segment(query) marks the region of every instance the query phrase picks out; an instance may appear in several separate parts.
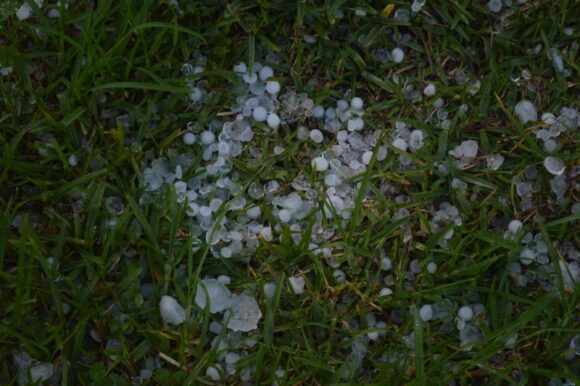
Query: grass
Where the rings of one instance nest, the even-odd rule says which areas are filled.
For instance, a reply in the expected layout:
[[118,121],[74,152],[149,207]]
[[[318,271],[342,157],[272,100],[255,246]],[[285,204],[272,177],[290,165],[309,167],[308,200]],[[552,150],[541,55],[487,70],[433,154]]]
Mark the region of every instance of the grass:
[[[530,1],[525,6],[503,7],[507,23],[502,32],[495,27],[500,18],[479,1],[432,1],[407,24],[380,14],[386,3],[331,0],[324,2],[179,2],[182,14],[169,1],[125,0],[113,2],[80,1],[59,9],[62,17],[50,20],[35,6],[34,17],[22,22],[9,15],[0,25],[0,67],[13,66],[13,72],[0,79],[0,384],[17,382],[11,356],[22,349],[35,359],[56,365],[60,385],[130,384],[151,357],[161,362],[148,385],[212,384],[205,372],[220,354],[210,348],[209,314],[196,309],[191,322],[175,328],[164,324],[159,316],[158,299],[168,293],[192,309],[197,280],[207,275],[230,274],[235,291],[245,289],[255,295],[264,314],[259,330],[249,335],[257,342],[237,364],[239,371],[256,368],[250,384],[271,384],[279,367],[286,371],[279,384],[490,384],[545,384],[554,377],[580,382],[579,362],[565,359],[568,342],[579,331],[579,291],[564,290],[555,239],[580,245],[579,216],[569,213],[570,203],[578,202],[578,188],[570,188],[565,206],[556,203],[541,163],[546,155],[530,124],[522,125],[513,114],[513,105],[523,97],[532,100],[540,112],[578,105],[578,8],[572,1]],[[341,285],[332,279],[333,269],[308,248],[308,238],[296,246],[286,232],[279,242],[263,243],[249,262],[214,258],[208,245],[191,237],[192,223],[170,191],[141,204],[141,171],[148,161],[176,150],[189,151],[179,140],[190,120],[204,127],[220,112],[227,111],[235,96],[230,86],[233,63],[262,61],[268,52],[283,58],[274,70],[284,86],[308,93],[317,103],[331,104],[350,92],[365,97],[367,125],[380,130],[385,142],[397,119],[424,130],[429,141],[422,150],[412,155],[415,169],[399,169],[396,149],[392,148],[386,161],[374,162],[357,180],[374,194],[369,199],[362,188],[350,222],[334,218],[336,258],[349,279]],[[315,180],[309,164],[312,149],[296,141],[295,130],[282,131],[277,138],[261,134],[254,139],[265,155],[262,159],[236,163],[243,185],[276,178],[286,187],[298,171]],[[510,263],[518,260],[521,245],[501,237],[510,219],[521,218],[527,230],[544,235],[559,280],[556,288],[518,287],[507,274]],[[461,351],[456,331],[448,332],[417,317],[421,304],[437,302],[481,302],[486,309],[477,322],[485,338],[470,351]],[[464,139],[477,139],[482,154],[503,153],[507,160],[497,172],[479,166],[442,175],[433,164]],[[452,121],[448,131],[425,119],[431,100],[410,103],[391,75],[398,74],[401,84],[435,83]],[[448,200],[460,209],[464,221],[447,247],[438,246],[441,234],[429,233],[429,205]],[[212,95],[199,111],[190,108],[181,67],[201,52],[208,59],[203,76]],[[533,211],[521,211],[513,180],[532,164],[540,170]],[[388,324],[385,337],[369,345],[360,368],[350,346],[372,330],[364,320],[369,311]],[[373,49],[396,47],[390,33],[411,33],[417,41],[401,42],[407,56],[402,64],[380,63],[373,56]],[[382,277],[374,258],[383,252],[393,259],[393,296],[378,298]],[[580,160],[577,132],[564,135],[556,154],[570,167]],[[404,278],[412,259],[439,264],[437,275],[422,272],[409,281]],[[545,50],[557,46],[573,75],[567,78],[555,70]],[[104,203],[107,196],[121,197],[126,205],[115,226],[108,225],[111,216]],[[306,277],[307,296],[295,296],[282,284],[295,273]],[[476,95],[451,80],[458,69],[482,83]],[[111,111],[136,117],[128,129],[105,115]],[[279,284],[275,296],[267,301],[257,288],[272,280]],[[388,183],[410,199],[400,203],[380,188]],[[468,195],[449,187],[453,176],[469,183]],[[511,73],[527,68],[533,79],[514,84]],[[142,297],[141,282],[155,283],[151,303]],[[409,216],[393,222],[392,215],[400,208],[408,208]],[[517,332],[516,348],[506,349],[503,342]],[[409,349],[401,340],[413,332],[416,339]],[[271,152],[277,142],[287,149],[280,157]],[[354,17],[354,6],[366,8],[368,16]],[[80,160],[75,168],[67,162],[72,153]],[[317,37],[315,44],[304,41],[303,33]],[[241,384],[239,373],[225,383]],[[537,55],[528,51],[540,43],[543,48]],[[563,32],[570,25],[576,29],[570,37]],[[395,11],[407,3],[393,0]],[[468,113],[459,113],[460,105],[468,105]],[[399,360],[383,361],[385,353]],[[403,242],[409,230],[413,241]]]

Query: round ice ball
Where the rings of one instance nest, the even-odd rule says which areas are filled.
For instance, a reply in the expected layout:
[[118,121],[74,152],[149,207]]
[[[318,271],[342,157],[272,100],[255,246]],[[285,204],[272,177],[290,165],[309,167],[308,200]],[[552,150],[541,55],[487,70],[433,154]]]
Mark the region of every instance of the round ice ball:
[[278,214],[278,216],[281,222],[283,223],[287,223],[290,221],[291,217],[292,216],[290,211],[286,209],[281,209]]
[[473,310],[471,307],[467,306],[462,306],[458,311],[458,317],[464,321],[470,321],[473,317]]
[[398,48],[396,48],[391,51],[391,56],[392,60],[396,63],[401,63],[404,59],[405,55],[402,49]]
[[281,86],[279,82],[277,81],[268,81],[266,84],[266,90],[269,94],[273,95],[278,93],[280,92]]
[[72,167],[76,167],[78,164],[78,159],[76,155],[73,154],[68,157],[68,164]]
[[268,66],[265,66],[261,68],[259,72],[259,76],[260,80],[264,81],[273,76],[274,74],[273,70],[272,68]]
[[438,267],[436,263],[434,262],[432,262],[427,265],[427,271],[432,274],[436,273]]
[[564,162],[558,158],[550,156],[549,156],[544,159],[543,165],[550,174],[558,176],[563,174],[566,168]]
[[420,317],[423,322],[426,322],[431,320],[433,316],[433,310],[431,305],[425,304],[427,305],[424,305],[420,308],[419,313]]
[[273,129],[277,129],[278,128],[280,124],[280,120],[279,116],[275,113],[270,113],[267,117],[267,123],[269,127]]
[[381,269],[387,271],[391,269],[392,267],[392,262],[390,258],[388,257],[383,257],[381,260]]
[[508,229],[511,233],[516,234],[517,234],[522,227],[523,225],[521,221],[517,220],[512,220],[508,225]]
[[232,67],[234,72],[242,74],[247,72],[247,66],[245,63],[241,62],[240,62]]
[[258,75],[254,73],[245,73],[242,77],[243,80],[248,84],[252,84],[256,83],[258,79]]
[[428,97],[431,97],[436,95],[436,87],[433,83],[429,83],[423,90],[423,94]]
[[472,158],[476,157],[477,156],[478,148],[479,146],[477,141],[473,140],[466,140],[468,141],[463,141],[460,146],[462,153],[465,157]]
[[187,132],[183,135],[182,139],[185,145],[191,145],[195,143],[195,136],[194,134],[190,132]]
[[311,130],[309,135],[311,140],[316,143],[321,143],[323,140],[323,135],[321,131],[317,129],[312,129],[314,130]]
[[324,107],[317,105],[319,106],[315,106],[312,111],[312,116],[315,118],[319,119],[323,117],[324,117],[325,111]]
[[392,141],[392,146],[402,151],[406,151],[408,147],[408,145],[406,141],[404,139],[400,138],[397,138]]
[[536,108],[532,102],[528,100],[520,100],[515,106],[514,110],[516,115],[523,124],[530,122],[536,121],[538,118],[538,114]]
[[358,131],[363,129],[364,127],[364,120],[360,117],[355,117],[357,118],[350,119],[348,120],[347,127],[348,131]]
[[362,158],[362,162],[366,165],[369,165],[371,161],[373,153],[372,151],[365,151],[362,155],[361,160]]
[[213,132],[209,131],[205,131],[201,133],[201,142],[205,145],[209,145],[215,142],[215,136]]
[[260,106],[257,106],[257,107],[253,109],[252,116],[256,121],[261,122],[265,121],[267,118],[267,111],[264,107]]
[[325,158],[321,156],[313,159],[312,162],[313,167],[318,171],[324,171],[328,169],[329,165],[329,161]]
[[355,109],[356,110],[361,110],[363,107],[363,100],[359,97],[355,97],[351,99],[351,103],[350,104],[351,108]]

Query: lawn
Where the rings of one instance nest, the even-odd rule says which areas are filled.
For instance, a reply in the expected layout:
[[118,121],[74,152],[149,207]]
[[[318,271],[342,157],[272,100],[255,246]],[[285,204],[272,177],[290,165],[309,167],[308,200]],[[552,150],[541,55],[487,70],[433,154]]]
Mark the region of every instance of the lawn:
[[576,1],[521,0],[393,1],[209,1],[162,0],[76,1],[0,1],[0,384],[5,385],[330,385],[580,385],[580,97],[579,68],[580,7]]

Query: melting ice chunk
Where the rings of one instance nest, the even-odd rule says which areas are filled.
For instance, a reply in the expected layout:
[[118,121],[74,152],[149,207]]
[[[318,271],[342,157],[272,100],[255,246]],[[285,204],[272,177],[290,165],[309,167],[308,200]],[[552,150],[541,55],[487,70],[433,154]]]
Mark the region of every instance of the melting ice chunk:
[[[195,301],[196,305],[203,309],[207,306],[207,301],[209,298],[209,312],[213,314],[216,313],[221,312],[229,308],[232,304],[232,295],[228,288],[221,283],[214,279],[204,279],[197,285],[197,289],[195,297]],[[206,290],[207,292],[207,299],[206,296]]]
[[234,294],[231,298],[231,307],[224,315],[224,322],[230,330],[243,332],[247,332],[258,328],[258,323],[262,316],[261,311],[255,299],[250,295],[246,293]]
[[293,276],[288,279],[293,290],[296,295],[300,295],[300,294],[304,293],[305,282],[303,277],[297,276]]
[[544,160],[543,164],[547,171],[552,174],[558,176],[563,174],[565,170],[565,165],[562,160],[559,159],[554,157],[549,156],[544,159]]
[[166,322],[175,325],[179,325],[184,322],[185,318],[185,310],[173,297],[169,296],[162,296],[159,306],[162,319]]
[[538,114],[536,108],[533,103],[528,100],[522,100],[515,105],[515,113],[522,123],[532,122],[538,120]]

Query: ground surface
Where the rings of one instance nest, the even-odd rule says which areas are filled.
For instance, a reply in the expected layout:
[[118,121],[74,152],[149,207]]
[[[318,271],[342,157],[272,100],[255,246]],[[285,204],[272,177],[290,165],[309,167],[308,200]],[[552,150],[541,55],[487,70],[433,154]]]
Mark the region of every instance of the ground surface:
[[[545,144],[536,133],[549,125],[540,118],[547,111],[562,119],[578,110],[578,4],[572,1],[516,1],[493,13],[483,1],[430,1],[416,14],[407,2],[283,1],[184,2],[123,0],[112,2],[77,1],[66,9],[47,3],[40,9],[32,3],[30,19],[21,20],[6,10],[0,32],[0,384],[25,383],[28,376],[53,384],[215,384],[329,384],[555,384],[580,382],[578,348],[579,310],[578,273],[580,172],[577,119],[554,138],[555,144]],[[238,96],[248,94],[246,82],[231,69],[238,63],[271,65],[281,86],[280,128],[248,119],[255,130],[225,174],[242,189],[226,194],[214,177],[204,175],[215,154],[204,160],[200,133],[210,128],[218,138]],[[293,90],[306,93],[314,104],[329,107],[358,95],[364,102],[364,135],[375,135],[366,149],[369,165],[351,163],[330,204],[324,177],[336,169],[314,171],[310,160],[320,156],[332,159],[337,134],[303,111],[294,118],[282,96]],[[200,206],[246,197],[246,207],[234,211],[216,204],[212,219],[227,219],[228,230],[237,229],[244,238],[241,251],[223,249],[234,235],[225,233],[216,241],[206,223],[171,182],[152,190],[145,169],[162,157],[173,168],[183,165],[183,180],[197,186]],[[227,274],[231,293],[248,295],[240,312],[250,309],[255,298],[260,315],[257,326],[241,333],[221,326],[224,313],[199,308],[199,281]],[[283,222],[282,199],[297,191],[307,209]],[[393,144],[401,131],[421,130],[422,146],[406,151]],[[455,157],[448,152],[468,139],[478,143],[475,157]],[[530,100],[538,113],[536,118],[524,123],[515,108],[520,100]],[[544,166],[547,155],[561,160],[566,168],[559,178]],[[160,312],[160,298],[169,295],[181,304],[169,310],[178,322]],[[323,131],[323,143],[299,138],[301,126]],[[252,182],[272,190],[263,198],[249,198]],[[253,236],[246,208],[260,207]],[[488,167],[488,156],[500,154],[506,160],[496,169]],[[186,145],[181,138],[187,131],[195,134],[196,144]],[[393,62],[393,48],[400,47],[405,55],[400,63]],[[422,90],[430,83],[436,86],[435,96]],[[440,203],[449,202],[458,213],[447,212]],[[50,8],[59,9],[60,17],[46,17]],[[471,317],[458,311],[464,305],[476,314]],[[404,21],[400,9],[407,9],[411,19]],[[296,190],[298,180],[311,190]]]

